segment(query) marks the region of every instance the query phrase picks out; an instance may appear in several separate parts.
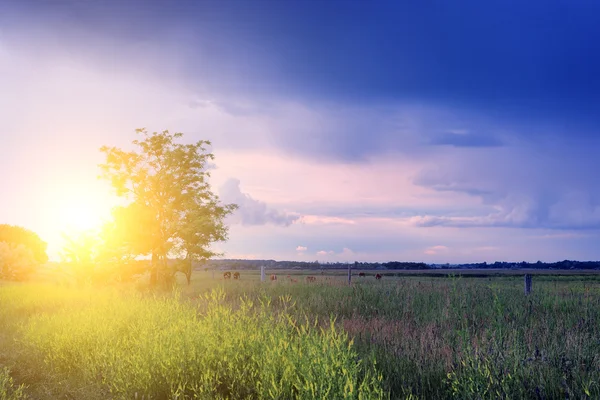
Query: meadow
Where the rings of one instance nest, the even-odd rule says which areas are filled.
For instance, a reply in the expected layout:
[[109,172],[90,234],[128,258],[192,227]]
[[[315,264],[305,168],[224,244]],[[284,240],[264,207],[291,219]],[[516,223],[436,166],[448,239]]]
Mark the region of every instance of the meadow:
[[[288,271],[268,271],[278,275],[277,281],[260,282],[258,271],[241,271],[241,280],[223,280],[222,272],[196,271],[189,286],[181,279],[174,292],[149,292],[144,281],[110,288],[76,286],[45,282],[0,284],[0,399],[50,399],[59,398],[88,399],[120,398],[159,399],[209,398],[254,399],[370,398],[477,399],[518,398],[535,399],[600,398],[600,275],[535,275],[532,294],[524,296],[522,275],[490,276],[434,276],[399,274],[376,281],[374,276],[354,277],[350,287],[342,271]],[[307,283],[305,277],[312,274],[317,282]]]

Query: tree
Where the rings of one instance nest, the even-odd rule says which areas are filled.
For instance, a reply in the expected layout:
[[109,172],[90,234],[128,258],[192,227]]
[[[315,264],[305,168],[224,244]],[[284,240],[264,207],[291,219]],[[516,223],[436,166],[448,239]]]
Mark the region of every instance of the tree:
[[47,244],[34,232],[22,227],[4,224],[0,225],[0,278],[18,280],[24,280],[34,271],[37,264],[48,262],[48,257],[46,252]]
[[33,252],[22,244],[12,244],[5,242],[0,242],[0,279],[17,280],[24,280],[35,270],[36,261]]
[[4,224],[0,224],[0,242],[4,242],[16,246],[22,245],[27,249],[31,251],[36,262],[39,263],[45,263],[49,260],[46,252],[47,248],[47,243],[40,239],[40,237],[34,232],[23,227]]
[[201,140],[193,144],[175,143],[184,135],[180,133],[172,134],[168,131],[148,133],[144,128],[135,130],[143,139],[132,141],[137,149],[133,151],[125,151],[115,147],[104,146],[100,149],[106,156],[106,162],[100,165],[104,178],[110,180],[117,194],[130,201],[129,205],[115,210],[114,231],[119,243],[133,254],[140,255],[152,254],[151,283],[164,282],[176,272],[168,263],[168,255],[183,256],[189,267],[185,272],[189,283],[192,261],[210,258],[212,254],[209,248],[211,242],[227,240],[227,228],[223,223],[224,218],[237,208],[234,204],[222,205],[211,189],[208,179],[207,162],[214,159],[214,155],[208,151],[209,141]]
[[73,277],[78,284],[91,283],[103,284],[111,282],[131,280],[136,275],[147,272],[141,268],[145,263],[135,261],[130,249],[124,246],[122,238],[115,230],[115,222],[109,222],[98,230],[90,230],[69,235],[63,233],[64,244],[60,254],[66,268],[64,272]]
[[90,282],[93,276],[95,266],[94,262],[96,258],[98,249],[98,240],[95,234],[91,230],[77,234],[71,235],[63,234],[64,244],[60,255],[62,259],[70,268],[70,272],[78,283]]

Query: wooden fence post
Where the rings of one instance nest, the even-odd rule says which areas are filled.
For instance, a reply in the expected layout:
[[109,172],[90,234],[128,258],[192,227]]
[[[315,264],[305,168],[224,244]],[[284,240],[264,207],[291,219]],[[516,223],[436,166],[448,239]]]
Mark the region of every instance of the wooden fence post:
[[348,284],[351,285],[351,265],[349,262],[348,267]]
[[532,287],[532,276],[529,274],[525,274],[524,279],[524,291],[525,295],[529,295],[531,293]]

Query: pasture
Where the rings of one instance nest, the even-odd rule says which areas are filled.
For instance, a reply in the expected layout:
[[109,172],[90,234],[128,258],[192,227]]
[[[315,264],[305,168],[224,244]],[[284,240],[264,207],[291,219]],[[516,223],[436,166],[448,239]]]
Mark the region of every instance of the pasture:
[[2,284],[0,290],[0,399],[109,398],[252,398],[369,398],[480,399],[515,398],[547,399],[562,398],[600,398],[600,277],[592,273],[577,275],[542,274],[534,277],[533,292],[528,296],[523,295],[523,271],[507,271],[502,274],[428,275],[422,271],[383,271],[379,281],[370,270],[361,278],[356,270],[349,287],[345,271],[268,270],[266,282],[260,282],[260,272],[240,270],[239,279],[224,278],[224,271],[195,271],[189,287],[182,276],[174,293],[151,293],[143,281],[114,288],[76,287],[44,283]]

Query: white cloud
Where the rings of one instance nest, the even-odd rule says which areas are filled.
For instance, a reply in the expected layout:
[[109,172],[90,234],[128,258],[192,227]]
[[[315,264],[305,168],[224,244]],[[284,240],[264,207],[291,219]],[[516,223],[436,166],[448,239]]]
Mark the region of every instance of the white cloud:
[[309,224],[319,225],[334,224],[348,225],[352,225],[356,224],[356,221],[346,218],[328,216],[308,215],[303,215],[299,220],[300,223]]
[[299,252],[304,252],[308,250],[309,249],[305,246],[297,246],[296,251]]
[[323,250],[319,251],[315,254],[322,256],[328,257],[329,260],[334,261],[341,261],[345,262],[352,261],[358,255],[348,247],[344,247],[341,252],[337,252],[333,250],[327,250],[329,251]]
[[331,250],[329,251],[322,250],[320,251],[319,251],[315,254],[322,256],[327,256],[335,254],[335,252]]
[[234,213],[230,221],[239,223],[243,225],[261,225],[270,224],[280,226],[289,226],[300,218],[301,216],[276,210],[268,207],[266,203],[255,199],[240,190],[240,180],[231,178],[219,189],[219,198],[225,203],[234,203],[240,207]]
[[450,249],[446,246],[441,245],[438,245],[427,248],[424,252],[424,254],[431,255],[437,255],[437,254],[446,252]]
[[355,254],[351,249],[344,247],[341,253],[340,254],[344,256],[353,256]]

